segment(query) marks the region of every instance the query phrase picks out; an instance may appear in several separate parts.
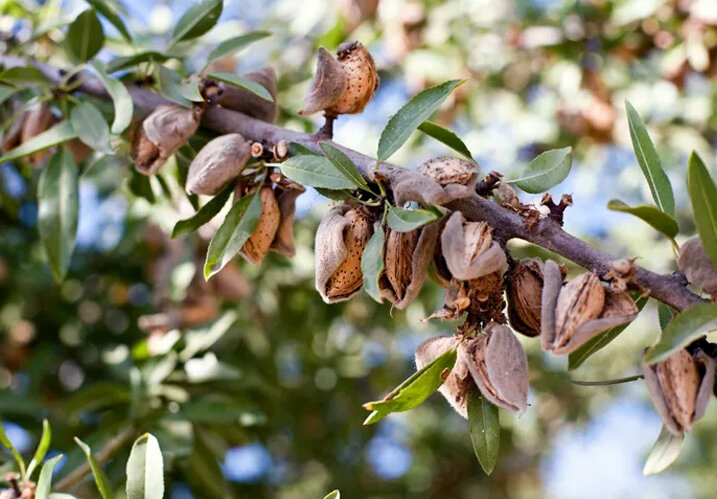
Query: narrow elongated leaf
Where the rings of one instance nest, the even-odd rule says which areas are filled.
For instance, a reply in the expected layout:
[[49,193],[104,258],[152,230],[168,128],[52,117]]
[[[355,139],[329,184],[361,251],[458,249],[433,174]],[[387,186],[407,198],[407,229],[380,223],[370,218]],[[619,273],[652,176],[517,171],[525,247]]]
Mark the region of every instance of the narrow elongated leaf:
[[452,80],[424,90],[414,96],[390,118],[380,137],[378,147],[378,161],[385,161],[402,146],[414,130],[430,117],[457,86],[461,84],[466,80]]
[[432,211],[420,209],[407,209],[399,207],[391,206],[388,213],[387,222],[390,228],[397,232],[409,232],[422,226],[431,223],[437,219],[438,215]]
[[122,19],[114,2],[107,0],[86,0],[91,5],[116,28],[124,39],[128,42],[133,41]]
[[170,43],[171,47],[180,41],[199,37],[214,27],[222,12],[223,0],[203,0],[190,7],[180,19],[173,32],[173,37]]
[[0,443],[6,448],[10,451],[18,466],[21,475],[24,476],[25,474],[25,466],[24,461],[22,457],[19,452],[11,442],[8,437],[5,430],[3,425],[0,422]]
[[416,407],[420,404],[441,386],[445,378],[441,375],[446,369],[451,370],[456,362],[456,348],[452,348],[439,356],[407,379],[400,385],[389,393],[384,399],[364,404],[364,408],[373,411],[365,421],[364,425],[372,424],[382,419],[389,413],[407,411]]
[[322,188],[316,188],[317,192],[321,195],[329,199],[336,201],[343,201],[350,197],[351,191],[347,189],[337,190],[328,189]]
[[631,376],[614,379],[591,381],[585,380],[567,379],[571,383],[580,386],[610,386],[615,385],[622,384],[635,381],[639,379],[643,379],[645,375],[640,374]]
[[569,173],[572,165],[572,159],[571,148],[567,148],[557,149],[546,151],[535,158],[527,165],[520,178],[508,182],[513,183],[522,190],[529,193],[541,193],[550,189],[564,180]]
[[236,36],[222,42],[211,52],[206,63],[208,64],[212,62],[234,54],[254,42],[270,36],[272,33],[265,31],[256,31]]
[[114,495],[110,486],[107,478],[103,470],[93,455],[89,446],[77,437],[73,438],[85,455],[92,472],[95,483],[103,499],[113,499]]
[[418,126],[418,130],[446,145],[463,156],[474,162],[472,154],[460,137],[452,131],[437,124],[430,121],[425,121]]
[[110,141],[110,130],[102,114],[94,105],[89,102],[82,102],[74,107],[71,112],[71,121],[73,129],[80,140],[88,146],[97,151],[104,152],[112,152]]
[[11,84],[32,83],[47,83],[48,81],[45,75],[37,68],[30,66],[25,67],[21,66],[16,66],[0,71],[0,81],[6,82]]
[[263,99],[273,103],[273,98],[267,89],[262,85],[240,75],[222,72],[208,74],[208,79],[209,78],[229,84],[236,87],[242,88],[249,91]]
[[289,158],[279,165],[282,173],[289,178],[301,184],[319,188],[339,190],[344,189],[352,189],[357,187],[353,181],[345,177],[326,157],[311,155],[302,155]]
[[319,145],[326,157],[334,166],[341,173],[348,179],[354,182],[359,187],[370,192],[368,185],[355,165],[341,150],[326,142],[320,142]]
[[35,493],[35,499],[48,499],[50,495],[53,471],[58,462],[64,457],[61,453],[45,462],[42,467],[39,476]]
[[133,115],[133,101],[127,89],[121,81],[109,76],[99,62],[93,61],[90,65],[91,70],[103,84],[113,101],[114,107],[114,120],[111,126],[111,132],[114,134],[120,134],[128,127],[131,122]]
[[258,192],[243,197],[231,208],[224,221],[217,230],[210,242],[206,258],[204,272],[205,278],[208,279],[222,269],[241,249],[255,229],[261,214],[261,200]]
[[382,303],[378,282],[384,267],[384,262],[383,253],[385,238],[383,227],[379,226],[367,243],[361,258],[361,267],[363,278],[363,285],[366,292],[378,303]]
[[51,158],[40,177],[38,191],[38,225],[41,238],[53,276],[58,282],[63,279],[69,266],[72,253],[75,247],[78,219],[79,198],[78,171],[70,153],[63,148]]
[[339,490],[338,489],[331,492],[324,497],[324,499],[341,499],[341,495]]
[[[606,346],[624,331],[629,325],[629,323],[611,329],[593,338],[574,351],[569,354],[568,363],[568,370],[573,370],[579,367],[591,356]],[[636,301],[636,305],[638,308],[638,312],[642,310],[648,301],[648,297],[644,296]]]
[[67,45],[72,55],[81,62],[85,62],[94,57],[101,49],[105,41],[103,29],[94,9],[88,9],[78,15],[76,19],[70,24],[66,38]]
[[667,468],[676,460],[679,455],[684,436],[677,436],[673,434],[663,425],[660,433],[649,454],[643,469],[643,475],[649,475],[659,473]]
[[0,84],[0,105],[4,102],[18,91],[19,90],[15,88],[7,85],[4,85]]
[[149,499],[162,498],[164,494],[163,460],[158,440],[153,435],[146,433],[138,438],[134,443],[126,467],[127,480],[126,485],[127,499]]
[[154,51],[144,51],[128,56],[118,57],[110,61],[107,65],[107,72],[112,73],[135,66],[142,63],[149,62],[164,62],[173,57],[171,54]]
[[0,162],[15,160],[52,147],[77,137],[77,134],[74,130],[70,121],[65,120],[61,122],[17,147],[9,151],[0,158]]
[[626,100],[626,110],[632,143],[639,164],[647,181],[653,198],[658,208],[670,215],[674,215],[674,197],[670,181],[662,168],[658,154],[641,118],[633,106]]
[[51,429],[48,421],[45,419],[43,422],[43,429],[39,443],[34,455],[27,468],[27,478],[30,479],[35,469],[43,460],[50,444],[51,438]]
[[234,188],[232,183],[203,206],[190,218],[178,221],[175,225],[172,232],[171,238],[175,238],[187,233],[192,232],[212,219],[224,206],[232,193]]
[[467,411],[469,423],[471,440],[475,454],[481,466],[486,474],[490,475],[494,467],[498,457],[500,442],[500,426],[499,421],[498,408],[489,402],[477,391],[473,391],[469,396],[467,404]]
[[671,307],[661,302],[658,305],[658,319],[660,326],[662,332],[665,329],[671,321],[673,317],[674,313],[674,309]]
[[631,214],[641,219],[654,228],[668,237],[673,238],[678,234],[679,227],[676,221],[673,217],[661,210],[651,205],[643,205],[632,207],[617,199],[613,199],[608,202],[607,206],[610,210],[623,212]]
[[653,364],[664,360],[674,353],[684,348],[696,339],[717,328],[717,303],[700,303],[689,308],[676,315],[663,331],[657,344],[650,348],[642,361],[647,364]]
[[688,167],[687,184],[697,230],[706,252],[715,267],[717,267],[717,187],[704,164],[697,154],[693,152],[690,157]]
[[155,74],[157,81],[157,85],[161,94],[167,98],[180,105],[186,107],[192,107],[193,100],[203,100],[197,89],[198,80],[190,81],[184,81],[180,74],[163,65],[159,64],[155,68]]
[[307,155],[311,156],[314,155],[318,155],[317,153],[305,146],[299,143],[295,142],[289,142],[288,147],[289,152],[289,156]]

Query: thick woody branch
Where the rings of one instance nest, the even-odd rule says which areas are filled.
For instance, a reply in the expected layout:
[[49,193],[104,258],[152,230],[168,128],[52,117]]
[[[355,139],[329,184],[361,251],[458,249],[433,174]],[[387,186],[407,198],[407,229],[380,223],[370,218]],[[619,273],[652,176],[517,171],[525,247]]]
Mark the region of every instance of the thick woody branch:
[[[610,265],[616,258],[565,232],[559,224],[549,219],[543,219],[529,228],[518,214],[477,195],[452,202],[446,208],[461,211],[470,221],[485,221],[495,229],[504,240],[516,238],[524,240],[554,252],[589,270],[594,271],[603,276],[609,271]],[[207,106],[201,123],[207,128],[220,133],[239,133],[249,140],[267,143],[275,143],[281,141],[296,142],[320,154],[319,141],[326,140],[321,137],[291,130],[257,120],[235,111],[215,106]],[[652,297],[679,310],[683,310],[705,300],[687,289],[678,275],[661,275],[634,265],[635,283],[646,290]],[[136,109],[145,113],[162,104],[167,103],[166,99],[150,90],[129,83],[127,87],[132,97]],[[377,168],[376,159],[332,142],[337,147],[343,151],[357,166],[364,177],[371,181]],[[109,98],[101,82],[81,73],[82,82],[76,87],[76,91],[102,98]],[[51,81],[58,82],[64,77],[61,70],[44,64],[34,63]],[[378,164],[378,169],[390,180],[400,167],[385,162]],[[7,67],[27,64],[23,59],[0,55],[0,62]]]

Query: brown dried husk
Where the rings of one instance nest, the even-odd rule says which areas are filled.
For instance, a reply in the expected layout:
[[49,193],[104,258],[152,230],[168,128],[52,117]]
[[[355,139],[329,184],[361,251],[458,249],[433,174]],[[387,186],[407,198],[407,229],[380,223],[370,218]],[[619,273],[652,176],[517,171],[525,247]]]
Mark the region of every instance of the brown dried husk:
[[451,184],[458,184],[467,185],[477,176],[478,172],[473,164],[463,159],[452,157],[438,157],[425,162],[419,169],[420,173],[429,177],[436,181],[439,185],[443,186]]
[[481,278],[465,281],[452,279],[446,289],[444,297],[444,306],[422,321],[426,322],[432,319],[451,320],[459,319],[464,312],[468,312],[468,321],[473,325],[482,326],[491,322],[505,322],[503,312],[504,304],[502,283],[503,275],[495,272]]
[[440,227],[437,222],[409,232],[396,232],[387,227],[384,257],[384,275],[380,281],[381,289],[381,296],[387,299],[398,309],[403,309],[416,298],[421,289],[429,265],[434,253]]
[[217,83],[216,95],[211,97],[212,102],[215,102],[223,107],[234,110],[268,123],[274,123],[278,117],[279,109],[277,101],[277,86],[276,75],[272,67],[264,67],[256,71],[243,74],[244,77],[264,87],[272,97],[272,101],[268,101],[245,89],[222,82]]
[[699,236],[694,236],[685,242],[680,249],[678,266],[685,275],[689,283],[694,285],[711,294],[717,292],[717,270],[706,252]]
[[72,155],[74,163],[79,165],[93,153],[93,149],[85,144],[79,139],[73,139],[68,141],[65,145]]
[[261,214],[254,231],[242,248],[242,253],[248,260],[257,265],[261,265],[275,237],[280,221],[280,212],[273,188],[269,185],[265,185],[261,189],[259,193],[261,200]]
[[239,134],[234,133],[221,136],[212,140],[201,149],[189,166],[186,184],[186,189],[188,193],[215,195],[221,191],[225,186],[239,175],[246,165],[251,155],[251,144]]
[[[477,173],[471,176],[467,183],[450,183],[442,185],[432,178],[415,170],[400,169],[392,174],[390,185],[397,205],[401,206],[408,202],[415,202],[430,205],[444,205],[456,200],[469,197],[475,194],[475,188],[478,181]],[[390,181],[383,177],[378,171],[375,176],[383,180]]]
[[138,172],[148,175],[155,175],[171,156],[196,132],[202,112],[200,108],[189,109],[178,105],[170,104],[157,107],[143,122],[135,133],[132,141],[131,154]]
[[459,347],[459,352],[463,350],[467,365],[473,379],[483,395],[493,404],[519,414],[525,411],[527,407],[527,395],[529,386],[527,359],[524,351],[519,341],[507,326],[491,322],[485,329],[485,333],[467,341]]
[[329,115],[352,114],[360,113],[372,98],[379,84],[379,79],[373,59],[367,49],[359,41],[351,41],[340,45],[337,53],[338,59],[346,79],[346,88],[340,98],[330,107],[326,111]]
[[296,200],[298,196],[305,192],[305,188],[299,184],[287,181],[276,184],[275,191],[280,213],[280,221],[275,238],[271,246],[271,250],[289,257],[293,257],[295,253],[293,226],[295,218],[296,204]]
[[316,72],[304,97],[304,108],[298,112],[302,115],[308,115],[328,108],[335,104],[341,97],[347,88],[347,80],[341,65],[323,46],[318,48]]
[[25,120],[27,117],[27,113],[23,112],[14,121],[3,135],[2,140],[2,152],[7,152],[21,145],[22,132]]
[[448,268],[454,278],[462,280],[472,280],[496,272],[502,275],[507,267],[507,261],[505,253],[498,242],[492,239],[492,229],[484,222],[465,222],[462,213],[454,212],[447,221],[441,236],[441,249]]
[[[464,353],[458,348],[456,363],[438,390],[460,416],[467,419],[467,402],[469,394],[474,384],[469,372]],[[455,346],[459,342],[459,337],[439,336],[424,341],[415,351],[416,369],[420,370],[439,356]]]
[[[714,386],[716,360],[700,351],[694,358],[687,350],[682,350],[669,357],[664,361],[651,365],[643,365],[644,378],[650,394],[653,405],[670,432],[676,435],[682,435],[684,431],[690,431],[692,424],[703,416]],[[703,365],[700,373],[699,364]]]
[[563,286],[560,267],[554,262],[547,260],[543,269],[544,278],[541,313],[541,345],[544,350],[560,355],[572,352],[597,335],[610,329],[630,322],[638,315],[638,309],[631,297],[623,292],[617,292],[605,287],[595,273],[585,273],[573,279]]
[[326,303],[332,303],[348,300],[360,290],[362,285],[361,258],[365,247],[371,236],[372,228],[367,215],[359,208],[353,208],[347,205],[341,205],[331,209],[321,222],[316,234],[315,251],[316,281],[316,288]]
[[[53,116],[49,102],[44,102],[38,107],[27,112],[23,125],[20,140],[21,144],[28,142],[29,140],[51,128],[58,120]],[[37,167],[42,166],[47,158],[50,154],[50,150],[45,150],[29,155],[26,159],[32,166]]]
[[530,258],[518,261],[509,272],[506,284],[507,308],[508,318],[513,329],[527,336],[533,337],[540,334],[541,309],[543,281],[542,262],[539,258]]

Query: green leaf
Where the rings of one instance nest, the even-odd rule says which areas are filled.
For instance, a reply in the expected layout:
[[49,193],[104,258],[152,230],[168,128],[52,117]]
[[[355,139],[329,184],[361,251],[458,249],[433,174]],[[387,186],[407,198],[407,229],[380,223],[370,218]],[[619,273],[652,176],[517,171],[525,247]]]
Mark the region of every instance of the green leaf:
[[58,462],[62,459],[63,455],[59,454],[45,462],[42,467],[39,476],[35,493],[35,499],[48,499],[50,495],[52,478],[53,471]]
[[133,102],[130,94],[125,86],[121,81],[109,76],[99,62],[93,61],[89,66],[94,73],[103,84],[113,101],[114,107],[114,120],[111,127],[112,134],[120,134],[128,127],[131,122],[133,115]]
[[133,41],[122,19],[114,2],[107,0],[86,0],[92,6],[116,28],[124,39],[128,42]]
[[159,64],[155,68],[155,74],[159,90],[162,95],[176,103],[185,107],[192,107],[192,101],[202,101],[203,99],[198,90],[198,79],[183,80],[180,74],[170,69],[163,65]]
[[332,163],[337,170],[359,187],[369,192],[371,192],[367,183],[355,165],[348,156],[339,149],[327,142],[319,142],[319,146],[324,153],[326,158]]
[[61,122],[17,147],[9,151],[0,158],[0,163],[21,158],[57,145],[77,137],[77,134],[73,128],[70,121],[66,120]]
[[41,238],[53,276],[58,281],[64,279],[70,263],[71,256],[75,246],[77,230],[79,200],[78,169],[74,162],[70,153],[63,148],[52,157],[41,174],[38,189],[38,225]]
[[156,199],[149,177],[138,172],[134,168],[130,168],[130,178],[128,184],[129,190],[136,196],[144,199],[153,204],[155,203]]
[[230,55],[232,55],[254,42],[270,36],[272,33],[265,31],[256,31],[236,36],[222,42],[212,51],[208,57],[207,64]]
[[127,499],[152,499],[164,497],[164,490],[163,459],[158,440],[152,435],[146,432],[134,442],[126,467],[127,480],[126,485]]
[[103,499],[113,499],[114,495],[109,484],[107,477],[101,467],[92,454],[89,446],[77,437],[73,438],[85,455],[88,463],[90,466],[94,479],[96,485]]
[[218,20],[222,12],[223,3],[222,0],[204,0],[190,7],[180,19],[173,32],[173,37],[170,43],[170,47],[181,41],[198,37],[204,34],[212,28]]
[[43,429],[39,443],[34,455],[27,468],[27,479],[31,478],[34,470],[43,460],[50,444],[51,438],[51,429],[48,421],[44,418],[43,423]]
[[717,328],[717,303],[700,303],[685,310],[674,317],[663,331],[657,344],[648,350],[643,360],[645,364],[653,364],[664,360],[674,353],[684,348],[698,338]]
[[231,209],[225,219],[211,239],[207,253],[204,271],[204,275],[207,280],[222,269],[241,249],[255,229],[261,214],[262,203],[258,192],[242,197]]
[[114,59],[107,64],[107,72],[112,73],[135,66],[142,63],[149,62],[164,62],[173,57],[171,54],[162,53],[155,51],[144,51],[128,56],[118,57]]
[[84,101],[75,106],[71,112],[70,119],[73,128],[80,140],[88,146],[97,151],[111,153],[112,151],[110,140],[110,131],[104,117],[101,113],[92,103]]
[[4,102],[18,91],[19,90],[14,87],[0,84],[0,105]]
[[465,157],[471,161],[474,161],[471,152],[457,134],[450,130],[430,121],[425,121],[418,126],[418,130],[435,139],[444,144]]
[[676,460],[679,455],[684,436],[679,436],[673,435],[664,425],[660,433],[649,454],[643,469],[643,475],[650,475],[659,473],[667,468]]
[[3,425],[0,422],[0,442],[6,449],[10,450],[18,466],[21,476],[25,477],[25,466],[24,461],[21,455],[8,438]]
[[365,420],[364,425],[372,424],[378,421],[390,413],[407,411],[416,407],[440,387],[444,380],[441,375],[445,369],[452,369],[455,363],[457,353],[454,347],[439,356],[407,379],[391,392],[383,400],[366,403],[363,407],[374,412]]
[[384,260],[383,255],[385,236],[383,227],[379,226],[367,243],[364,249],[361,260],[361,269],[363,276],[363,283],[365,291],[378,303],[382,303],[378,282],[384,267]]
[[663,331],[671,321],[673,317],[674,313],[674,309],[668,305],[667,305],[659,301],[658,306],[658,318],[660,326],[661,331]]
[[37,68],[30,66],[26,67],[16,66],[4,70],[0,72],[0,80],[11,84],[30,83],[47,83],[48,81],[45,75]]
[[356,187],[355,183],[343,175],[326,157],[311,155],[300,155],[289,158],[279,165],[282,173],[289,178],[303,185],[308,185],[314,187],[337,190],[346,189],[352,189]]
[[293,141],[288,143],[289,157],[303,155],[318,156],[318,154],[312,150],[305,146],[299,143]]
[[341,497],[340,491],[337,489],[336,489],[325,496],[324,499],[340,499]]
[[[569,354],[568,363],[568,370],[573,370],[579,367],[591,356],[606,346],[625,330],[629,325],[629,323],[613,328],[593,338],[574,351]],[[638,309],[638,314],[644,307],[648,300],[648,296],[643,296],[635,302]]]
[[661,166],[659,157],[652,141],[640,116],[632,105],[626,100],[626,108],[630,134],[637,160],[648,183],[654,201],[659,209],[670,215],[674,215],[674,198],[672,188],[669,179]]
[[641,219],[654,228],[668,237],[672,239],[678,234],[679,227],[675,219],[670,215],[650,205],[643,205],[632,207],[617,199],[613,199],[608,202],[607,207],[611,210],[629,213]]
[[233,182],[203,206],[190,218],[178,221],[175,225],[170,238],[175,238],[187,233],[195,231],[196,229],[210,221],[224,206],[232,193],[234,189]]
[[385,161],[402,146],[414,130],[430,117],[454,89],[466,80],[451,80],[439,85],[423,90],[412,98],[392,116],[381,134],[378,147],[378,161]]
[[437,219],[438,215],[432,211],[420,209],[407,209],[399,207],[391,206],[388,213],[387,220],[388,226],[393,230],[397,232],[409,232],[422,226],[431,223]]
[[343,201],[350,197],[351,191],[347,189],[337,190],[328,189],[322,188],[316,188],[317,192],[321,195],[329,199],[336,201]]
[[517,187],[526,192],[535,194],[544,192],[563,181],[569,173],[572,165],[572,160],[571,147],[566,148],[558,149],[546,151],[535,158],[527,165],[519,179],[509,181],[509,183],[515,183]]
[[569,378],[568,381],[573,384],[580,386],[609,386],[631,382],[644,378],[643,374],[634,375],[615,379],[605,380],[590,381],[586,380],[578,380]]
[[82,62],[86,62],[95,56],[101,49],[105,40],[102,26],[98,18],[94,9],[88,9],[81,13],[77,17],[70,25],[66,37],[66,43],[72,55],[78,60]]
[[477,390],[473,390],[470,394],[467,403],[467,409],[470,431],[471,440],[475,454],[481,466],[486,474],[490,475],[493,470],[498,457],[500,444],[500,429],[498,408],[485,399]]
[[717,268],[717,187],[704,164],[697,154],[693,152],[690,157],[688,164],[687,185],[693,210],[693,214],[698,233],[702,242],[703,246],[713,265]]
[[209,78],[226,83],[233,86],[245,89],[261,98],[270,102],[273,102],[273,98],[267,89],[262,85],[240,75],[223,72],[212,73],[207,76]]

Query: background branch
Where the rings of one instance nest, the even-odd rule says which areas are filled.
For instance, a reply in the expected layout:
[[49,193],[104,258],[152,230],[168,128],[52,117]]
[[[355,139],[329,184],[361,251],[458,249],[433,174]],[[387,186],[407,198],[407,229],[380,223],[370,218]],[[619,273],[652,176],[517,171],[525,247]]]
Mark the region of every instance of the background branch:
[[[549,219],[543,219],[529,229],[521,217],[512,211],[477,195],[447,204],[447,208],[461,211],[469,221],[484,221],[496,229],[504,240],[518,238],[550,250],[583,267],[603,275],[608,272],[610,265],[616,258],[565,232],[560,225]],[[239,133],[249,140],[275,144],[280,140],[297,142],[320,154],[319,141],[324,139],[313,135],[295,131],[260,121],[232,110],[210,105],[205,110],[202,123],[205,127],[220,133]],[[662,275],[634,265],[635,283],[643,288],[654,298],[679,310],[683,310],[706,300],[688,290],[681,276],[674,274]],[[134,84],[126,84],[137,110],[146,113],[158,106],[170,102],[159,94]],[[354,162],[365,178],[372,181],[376,163],[376,159],[332,142]],[[110,98],[101,82],[85,73],[79,73],[76,78],[83,78],[76,91],[101,98]],[[50,80],[58,84],[64,76],[63,70],[42,63],[32,62]],[[15,66],[26,66],[28,62],[20,58],[9,56],[0,56],[0,62],[7,68]],[[399,167],[385,162],[380,164],[379,170],[390,180]]]

